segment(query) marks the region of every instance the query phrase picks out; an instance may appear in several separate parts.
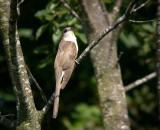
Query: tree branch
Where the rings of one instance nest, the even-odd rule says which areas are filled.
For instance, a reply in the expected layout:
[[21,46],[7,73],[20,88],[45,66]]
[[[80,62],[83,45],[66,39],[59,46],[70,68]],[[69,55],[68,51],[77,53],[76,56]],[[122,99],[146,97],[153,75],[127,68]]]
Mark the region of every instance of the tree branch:
[[[17,100],[17,120],[14,122],[8,119],[4,116],[0,116],[0,122],[4,124],[2,125],[14,126],[19,125],[16,127],[21,127],[18,129],[33,130],[39,130],[40,128],[40,124],[38,123],[40,115],[38,111],[36,110],[30,85],[24,60],[23,53],[21,47],[18,33],[17,28],[17,0],[0,0],[0,30],[1,38],[4,48],[6,54],[6,58],[8,65],[9,70],[11,79],[15,92]],[[17,124],[19,123],[20,125]]]
[[156,77],[156,72],[153,72],[149,74],[144,77],[137,80],[132,83],[128,84],[130,85],[125,86],[125,91],[127,91],[127,92],[132,89],[136,88],[136,87],[141,85],[151,80]]
[[142,21],[129,19],[129,22],[141,24],[151,22],[155,21],[155,19],[148,20]]
[[89,53],[91,49],[97,45],[106,35],[115,29],[122,23],[127,19],[132,12],[132,10],[134,6],[137,1],[136,0],[132,0],[127,8],[125,13],[119,18],[118,19],[113,25],[108,27],[103,31],[101,32],[97,38],[90,43],[87,47],[81,54],[76,61],[78,64],[79,64],[82,59]]
[[42,115],[44,116],[46,114],[53,104],[53,101],[55,96],[54,95],[56,94],[53,93],[47,103],[43,108],[41,111],[42,111]]
[[81,19],[77,13],[73,10],[67,2],[66,0],[60,0],[60,1],[66,9],[68,9],[74,17],[76,17],[80,22],[81,20]]
[[39,91],[41,96],[42,96],[42,100],[43,99],[45,103],[47,103],[47,99],[43,91],[38,83],[31,72],[27,65],[26,64],[26,68],[29,76],[36,86]]
[[136,8],[134,8],[132,12],[136,12],[145,6],[146,6],[147,3],[148,5],[149,0],[146,0],[146,1]]
[[157,94],[158,102],[157,100],[158,106],[158,124],[160,124],[160,0],[157,0],[157,5],[158,3],[157,8],[157,22],[156,35],[157,33],[156,37],[157,35],[156,48],[156,66],[157,80]]
[[117,14],[118,14],[122,4],[122,0],[116,0],[115,3],[114,8],[113,6],[113,11],[112,12],[113,16],[116,16],[117,18]]
[[13,120],[13,121],[9,119],[4,115],[3,114],[2,116],[0,112],[0,123],[9,128],[15,128],[18,124],[17,120]]
[[[11,12],[10,10],[9,28],[9,41],[10,45],[11,57],[12,63],[10,64],[13,64],[14,68],[12,68],[15,74],[16,78],[16,87],[18,91],[19,100],[20,104],[20,111],[24,111],[19,113],[22,114],[24,115],[20,115],[20,118],[27,118],[28,116],[31,117],[33,116],[36,110],[35,107],[33,97],[31,90],[30,84],[29,83],[29,79],[27,73],[23,56],[23,54],[20,43],[19,38],[18,32],[17,29],[17,15],[18,17],[17,10],[17,0],[11,0],[11,4],[10,6]],[[23,112],[26,111],[25,113]],[[11,69],[10,67],[9,69]]]
[[17,119],[19,122],[20,112],[19,114],[20,106],[20,102],[19,104],[20,97],[18,96],[19,94],[19,92],[17,88],[16,79],[16,74],[14,70],[14,66],[12,62],[11,53],[11,49],[9,39],[9,25],[10,9],[10,1],[8,0],[2,0],[4,1],[0,1],[0,26],[1,24],[0,29],[0,31],[2,43],[4,48],[7,62],[9,70],[9,72],[11,79],[12,84],[14,89],[13,89],[15,93],[16,97],[17,107],[16,106],[17,110]]

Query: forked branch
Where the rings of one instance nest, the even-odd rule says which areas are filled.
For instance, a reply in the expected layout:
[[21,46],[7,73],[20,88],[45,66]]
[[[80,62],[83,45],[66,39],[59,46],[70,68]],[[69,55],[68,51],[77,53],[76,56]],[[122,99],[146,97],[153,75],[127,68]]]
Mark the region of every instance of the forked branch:
[[156,77],[156,72],[153,72],[149,74],[144,77],[137,80],[130,84],[126,86],[125,87],[125,91],[127,91],[128,93],[128,91],[133,89],[151,80]]
[[81,20],[79,16],[76,12],[76,10],[75,12],[69,4],[68,4],[66,0],[60,0],[60,1],[66,9],[68,9],[74,17],[76,17],[80,22]]
[[90,52],[92,48],[96,46],[106,35],[115,29],[122,23],[127,20],[130,15],[132,12],[133,8],[135,5],[137,1],[136,0],[132,0],[127,8],[125,13],[119,18],[118,19],[113,25],[108,27],[98,35],[98,37],[91,42],[87,47],[81,54],[76,61],[78,64],[79,64],[82,59]]
[[18,121],[16,120],[12,120],[8,119],[5,115],[1,115],[0,113],[0,123],[9,128],[14,128],[18,125]]
[[[90,43],[85,50],[81,53],[79,57],[77,58],[76,63],[79,64],[82,59],[90,52],[92,48],[96,46],[106,35],[118,27],[121,23],[125,22],[129,18],[130,14],[132,14],[134,9],[133,9],[137,1],[138,0],[131,0],[131,1],[124,14],[119,18],[117,20],[113,25],[108,27],[103,31],[99,34],[99,36]],[[48,102],[44,107],[42,110],[42,111],[44,114],[48,111],[52,104],[54,99],[54,93],[53,93]],[[140,4],[139,9],[143,7],[145,7],[141,5]],[[118,4],[120,8],[120,3],[118,3],[118,0],[117,1],[117,6]],[[64,0],[61,0],[61,2],[64,2]],[[74,15],[75,17],[77,16],[75,15]],[[68,10],[70,7],[69,5],[69,7]]]

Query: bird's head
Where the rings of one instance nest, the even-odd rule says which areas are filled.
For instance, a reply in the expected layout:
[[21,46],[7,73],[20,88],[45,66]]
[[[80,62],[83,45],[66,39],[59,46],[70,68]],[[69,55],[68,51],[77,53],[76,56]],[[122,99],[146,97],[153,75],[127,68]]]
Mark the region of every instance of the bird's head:
[[66,27],[63,32],[63,37],[65,41],[75,41],[76,39],[76,38],[73,31],[71,27]]
[[66,32],[72,31],[73,32],[72,28],[70,27],[65,27],[63,33],[68,33]]

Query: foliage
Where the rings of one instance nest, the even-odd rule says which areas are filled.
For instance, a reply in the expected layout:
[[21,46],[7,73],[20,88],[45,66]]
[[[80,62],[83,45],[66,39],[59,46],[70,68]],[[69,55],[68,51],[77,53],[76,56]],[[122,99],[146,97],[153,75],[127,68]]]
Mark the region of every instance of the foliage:
[[71,119],[69,120],[68,118],[64,117],[63,119],[64,125],[65,125],[67,129],[72,130],[91,130],[89,129],[98,130],[102,130],[101,125],[102,125],[100,121],[100,113],[99,109],[95,106],[91,106],[84,104],[79,104],[75,109],[75,110],[71,115]]
[[[19,19],[19,30],[23,49],[26,62],[33,74],[44,91],[48,98],[54,90],[54,83],[55,85],[53,66],[54,59],[59,41],[64,27],[67,26],[72,26],[77,36],[80,50],[80,52],[86,47],[87,41],[84,31],[80,22],[75,18],[71,14],[58,0],[50,0],[48,1],[44,0],[40,1],[36,0],[34,1],[28,1],[23,3],[21,10],[21,15]],[[65,90],[61,92],[60,110],[58,119],[56,121],[51,119],[53,124],[50,129],[56,128],[61,130],[65,129],[72,130],[90,130],[88,129],[98,130],[102,130],[102,125],[98,103],[98,97],[95,78],[91,63],[89,57],[86,57],[83,61],[76,69],[74,75]],[[140,23],[142,24],[128,22],[123,27],[118,42],[118,50],[119,54],[123,52],[122,58],[120,59],[120,63],[122,71],[123,80],[125,85],[153,71],[155,67],[154,54],[155,44],[155,22]],[[150,81],[149,83],[145,84],[140,87],[133,90],[127,94],[129,112],[132,122],[132,128],[136,130],[154,130],[156,126],[156,96],[155,81]],[[4,57],[3,49],[0,45],[0,81],[1,85],[0,92],[0,110],[3,114],[12,113],[16,114],[15,101],[15,97],[9,80],[9,76]],[[155,19],[155,3],[150,1],[150,4],[136,13],[131,19],[140,20]],[[69,2],[76,12],[81,15],[81,9],[78,0],[69,0]],[[43,104],[39,96],[34,85],[32,85],[33,89],[33,93],[35,97],[36,105],[39,109]],[[111,9],[114,3],[114,0],[103,0],[107,8]],[[126,8],[128,2],[123,2],[122,11]],[[4,130],[6,129],[2,126],[0,126]]]

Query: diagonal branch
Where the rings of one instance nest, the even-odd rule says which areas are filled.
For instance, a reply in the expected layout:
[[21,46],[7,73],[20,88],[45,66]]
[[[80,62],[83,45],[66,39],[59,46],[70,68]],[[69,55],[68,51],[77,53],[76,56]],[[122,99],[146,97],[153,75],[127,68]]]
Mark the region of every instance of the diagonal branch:
[[77,13],[73,10],[67,2],[66,0],[60,0],[60,1],[66,9],[68,9],[74,17],[76,17],[80,22],[81,20],[81,19]]
[[37,88],[39,91],[42,98],[45,103],[47,103],[47,99],[43,91],[40,86],[31,72],[27,65],[26,64],[26,68],[29,76],[34,83]]
[[146,1],[136,8],[133,9],[133,12],[136,12],[145,6],[146,6],[147,3],[148,5],[149,0],[146,0]]
[[9,64],[13,64],[14,68],[10,68],[8,69],[13,69],[14,74],[15,72],[16,83],[16,87],[18,91],[18,95],[20,104],[20,111],[26,111],[25,113],[19,112],[20,114],[24,114],[19,116],[21,117],[19,118],[23,118],[32,117],[34,114],[36,109],[35,108],[33,97],[31,90],[30,84],[29,83],[29,79],[27,73],[27,71],[25,65],[23,54],[21,47],[21,46],[17,29],[17,15],[18,17],[17,10],[17,0],[11,0],[10,10],[9,27],[9,40],[11,56],[12,63]]
[[127,92],[145,83],[151,80],[156,77],[156,72],[153,72],[149,74],[144,77],[137,80],[132,83],[128,84],[130,85],[125,86],[125,91]]
[[53,104],[53,101],[55,96],[54,95],[56,94],[53,93],[47,103],[43,108],[41,111],[42,111],[42,115],[44,116],[46,114]]
[[156,19],[146,20],[144,21],[140,20],[142,21],[137,20],[129,19],[129,22],[140,24],[145,23],[154,22],[155,20]]
[[118,19],[113,25],[108,27],[103,31],[101,32],[97,38],[90,43],[87,47],[81,54],[76,61],[78,64],[79,64],[82,59],[89,53],[91,49],[97,45],[106,35],[115,29],[122,23],[127,20],[130,15],[132,12],[132,10],[134,6],[137,1],[136,0],[132,0],[127,8],[125,13],[119,18]]
[[113,16],[117,17],[118,14],[120,10],[122,4],[122,0],[116,0],[115,3],[114,8],[113,6],[113,11],[112,12]]
[[15,128],[18,124],[17,120],[13,120],[13,121],[9,119],[4,115],[1,115],[0,113],[0,123],[9,128]]
[[5,1],[0,1],[0,23],[1,27],[0,28],[0,32],[2,43],[4,48],[7,61],[8,69],[9,67],[9,72],[11,79],[12,84],[14,89],[13,89],[15,93],[16,97],[17,105],[17,120],[19,120],[19,107],[20,109],[19,100],[18,91],[16,85],[16,74],[13,70],[14,67],[12,61],[11,57],[11,53],[10,49],[11,51],[9,40],[9,23],[10,7],[10,2],[7,0],[3,0]]

